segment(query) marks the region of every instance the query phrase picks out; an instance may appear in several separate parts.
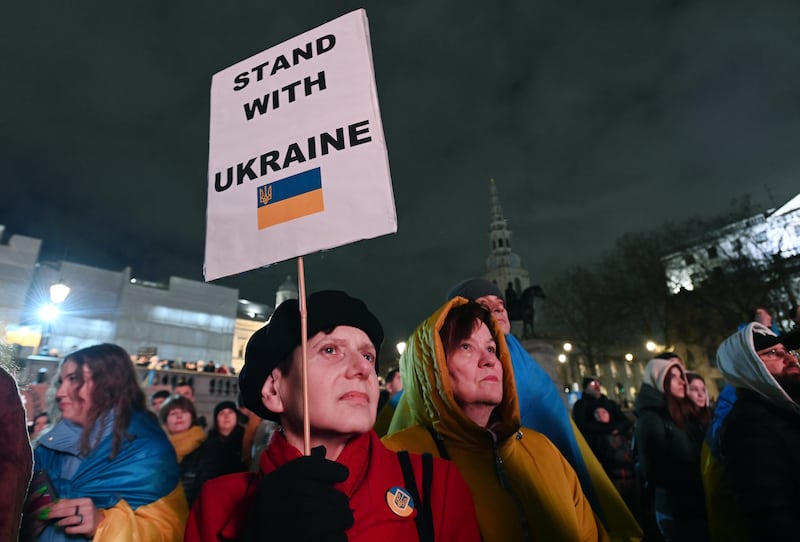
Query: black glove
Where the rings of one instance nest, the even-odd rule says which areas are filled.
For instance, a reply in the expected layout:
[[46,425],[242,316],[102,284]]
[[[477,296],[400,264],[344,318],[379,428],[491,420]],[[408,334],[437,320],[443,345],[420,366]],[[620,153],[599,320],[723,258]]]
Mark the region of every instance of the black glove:
[[260,541],[295,542],[306,541],[347,542],[346,532],[354,523],[353,513],[349,506],[349,498],[343,493],[335,489],[332,485],[346,480],[350,471],[342,464],[325,459],[325,448],[320,446],[311,450],[311,455],[290,461],[264,477],[261,481],[251,509],[247,539]]

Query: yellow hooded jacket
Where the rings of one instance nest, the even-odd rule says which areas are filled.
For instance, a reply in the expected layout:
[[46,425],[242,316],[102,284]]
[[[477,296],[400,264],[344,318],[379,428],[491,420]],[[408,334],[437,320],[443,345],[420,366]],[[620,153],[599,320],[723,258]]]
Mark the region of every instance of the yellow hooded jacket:
[[445,353],[439,332],[450,309],[468,301],[457,297],[448,302],[419,326],[409,339],[400,363],[404,386],[404,397],[411,415],[408,427],[383,439],[388,449],[440,455],[433,434],[439,439],[450,459],[455,462],[471,490],[483,539],[487,542],[509,542],[526,540],[575,541],[610,540],[595,516],[573,469],[551,442],[539,433],[521,426],[511,361],[502,331],[495,323],[494,336],[498,339],[497,350],[503,369],[504,398],[496,408],[491,430],[477,425],[465,415],[453,396],[451,381],[445,363]]

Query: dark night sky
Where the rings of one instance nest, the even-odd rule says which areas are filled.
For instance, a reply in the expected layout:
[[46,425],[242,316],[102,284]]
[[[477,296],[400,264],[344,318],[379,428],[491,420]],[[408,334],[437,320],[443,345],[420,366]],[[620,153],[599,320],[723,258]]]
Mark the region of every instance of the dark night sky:
[[[546,283],[571,264],[592,262],[624,232],[648,230],[666,222],[717,215],[729,209],[731,200],[747,194],[764,207],[781,204],[798,192],[800,115],[800,4],[795,2],[541,1],[493,2],[461,1],[366,2],[145,1],[125,4],[93,1],[70,3],[19,2],[5,8],[0,27],[0,123],[0,220],[8,232],[44,238],[43,256],[118,269],[130,264],[136,277],[162,281],[170,275],[201,279],[204,247],[210,80],[214,72],[358,7],[366,7],[397,208],[399,233],[306,257],[307,289],[340,288],[365,299],[387,327],[387,341],[400,340],[440,304],[450,285],[463,278],[483,273],[488,244],[489,177],[496,178],[504,211],[514,233],[514,246],[536,283]],[[218,281],[240,289],[240,296],[272,302],[276,286],[296,268],[292,262]]]

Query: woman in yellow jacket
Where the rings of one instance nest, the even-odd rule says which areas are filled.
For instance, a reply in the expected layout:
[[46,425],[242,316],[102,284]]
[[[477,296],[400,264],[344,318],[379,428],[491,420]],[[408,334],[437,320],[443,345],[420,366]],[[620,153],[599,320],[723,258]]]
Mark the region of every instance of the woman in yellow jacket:
[[400,363],[406,398],[413,419],[408,428],[385,437],[383,441],[389,449],[428,452],[454,460],[472,493],[484,542],[507,542],[531,540],[566,541],[589,541],[608,540],[608,536],[585,498],[575,472],[553,444],[541,434],[521,426],[511,363],[503,334],[486,309],[462,298],[453,298],[419,326],[409,339]]

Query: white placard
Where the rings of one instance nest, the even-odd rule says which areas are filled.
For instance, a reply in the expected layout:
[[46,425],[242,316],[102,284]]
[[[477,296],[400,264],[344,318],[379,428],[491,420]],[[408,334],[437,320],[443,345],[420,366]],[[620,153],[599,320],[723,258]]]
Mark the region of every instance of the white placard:
[[306,254],[398,231],[386,148],[378,104],[366,14],[363,9],[345,15],[236,64],[212,76],[211,94],[205,279],[209,281]]

